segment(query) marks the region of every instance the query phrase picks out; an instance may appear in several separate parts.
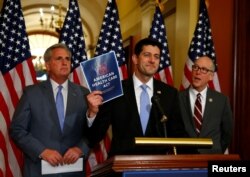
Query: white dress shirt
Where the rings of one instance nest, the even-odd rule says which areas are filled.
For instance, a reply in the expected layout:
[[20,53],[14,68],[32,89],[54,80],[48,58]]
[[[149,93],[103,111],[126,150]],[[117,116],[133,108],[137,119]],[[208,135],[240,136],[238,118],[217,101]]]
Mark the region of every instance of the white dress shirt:
[[[64,106],[64,114],[65,116],[67,106],[67,102],[68,88],[68,80],[67,80],[62,84],[60,85],[63,87],[61,91],[63,96]],[[54,81],[55,80],[50,79],[52,86],[54,96],[54,100],[56,101],[56,97],[58,90],[58,88],[59,84]]]
[[[143,83],[134,75],[136,74],[133,74],[133,78],[134,88],[135,92],[136,100],[138,111],[140,114],[140,97],[142,90],[142,89],[143,88],[139,87],[145,83]],[[150,101],[151,99],[153,95],[153,78],[152,78],[146,83],[144,84],[147,85],[147,91],[149,96]],[[152,105],[151,100],[150,102],[150,106]]]
[[199,92],[191,87],[190,86],[189,92],[190,102],[193,115],[194,115],[194,107],[198,92],[199,94],[200,92],[201,96],[200,99],[201,97],[202,111],[202,118],[204,114],[205,105],[206,101],[207,90],[207,86],[203,91]]

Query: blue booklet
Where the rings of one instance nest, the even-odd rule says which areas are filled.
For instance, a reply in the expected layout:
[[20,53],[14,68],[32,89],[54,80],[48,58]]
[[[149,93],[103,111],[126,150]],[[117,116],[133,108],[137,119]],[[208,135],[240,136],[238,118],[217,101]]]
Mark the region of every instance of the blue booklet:
[[103,103],[123,95],[123,92],[120,78],[117,59],[115,54],[114,51],[112,51],[105,54],[100,55],[88,60],[81,62],[81,65],[86,82],[88,87],[90,91],[99,90],[103,92],[102,97],[103,95]]

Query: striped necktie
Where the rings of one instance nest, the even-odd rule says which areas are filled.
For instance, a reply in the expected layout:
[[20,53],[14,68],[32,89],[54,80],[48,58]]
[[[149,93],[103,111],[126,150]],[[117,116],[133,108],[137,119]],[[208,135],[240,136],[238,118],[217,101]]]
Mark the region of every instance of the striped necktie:
[[201,130],[202,124],[202,108],[201,99],[201,95],[202,94],[198,93],[196,99],[194,109],[194,117],[195,127],[197,135],[199,135]]

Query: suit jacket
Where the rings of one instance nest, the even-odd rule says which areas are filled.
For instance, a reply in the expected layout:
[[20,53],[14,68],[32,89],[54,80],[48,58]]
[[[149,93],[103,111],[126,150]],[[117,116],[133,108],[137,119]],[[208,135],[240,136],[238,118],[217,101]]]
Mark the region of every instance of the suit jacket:
[[[232,114],[228,98],[222,94],[216,91],[212,90],[208,88],[206,101],[203,118],[202,128],[199,137],[207,138],[211,138],[213,142],[212,148],[208,149],[198,149],[199,153],[223,153],[229,145],[231,140],[232,136],[233,123]],[[195,131],[195,126],[193,116],[191,109],[189,93],[189,89],[180,92],[179,97],[180,99],[181,111],[186,130],[190,137],[198,137]]]
[[[132,78],[129,79],[122,82],[123,90],[124,95],[108,102],[101,106],[96,118],[91,128],[92,132],[91,134],[96,140],[94,144],[98,142],[102,139],[111,123],[112,129],[112,138],[111,149],[108,156],[119,154],[163,154],[167,152],[167,147],[147,147],[135,147],[135,137],[164,137],[164,127],[160,120],[162,117],[159,111],[153,104],[151,108],[150,116],[146,130],[145,134],[144,136],[140,121],[140,117],[138,111],[135,94],[133,82]],[[160,103],[168,119],[166,124],[167,134],[168,137],[181,137],[186,136],[183,123],[180,114],[179,106],[178,101],[178,92],[175,88],[171,87],[164,83],[154,79],[153,83],[154,91],[153,95],[158,95],[160,99]]]
[[[51,84],[49,80],[28,87],[25,90],[15,111],[10,130],[11,137],[24,153],[25,157],[24,172],[24,177],[41,177],[41,160],[39,156],[45,148],[55,149],[63,155],[70,147],[76,146],[80,148],[86,156],[88,153],[88,143],[86,138],[85,140],[87,127],[86,116],[87,104],[84,96],[90,92],[86,89],[69,81],[68,84],[68,90],[67,107],[65,117],[63,133],[61,130],[57,114],[55,102]],[[60,176],[64,177],[69,176],[84,176],[82,171],[81,173],[74,173],[51,175],[52,176]]]

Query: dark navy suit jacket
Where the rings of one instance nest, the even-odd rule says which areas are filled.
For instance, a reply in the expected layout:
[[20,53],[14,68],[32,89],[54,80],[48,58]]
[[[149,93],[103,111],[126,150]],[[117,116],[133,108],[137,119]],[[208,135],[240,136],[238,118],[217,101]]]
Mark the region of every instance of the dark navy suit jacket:
[[[95,139],[94,144],[102,139],[107,129],[111,124],[112,128],[112,138],[111,149],[109,153],[109,156],[120,154],[163,154],[168,152],[168,148],[164,147],[141,147],[135,146],[135,137],[164,137],[164,127],[160,120],[162,117],[156,106],[153,104],[151,108],[150,116],[148,124],[145,135],[143,133],[140,121],[140,117],[138,111],[135,94],[133,82],[132,78],[131,78],[122,82],[124,95],[106,103],[100,107],[100,110],[91,128],[92,130],[92,140]],[[180,115],[180,111],[178,101],[178,93],[177,89],[173,88],[162,82],[158,81],[154,79],[153,83],[154,95],[158,95],[160,99],[160,103],[168,119],[166,124],[167,132],[167,137],[182,137],[186,136],[183,123]]]

